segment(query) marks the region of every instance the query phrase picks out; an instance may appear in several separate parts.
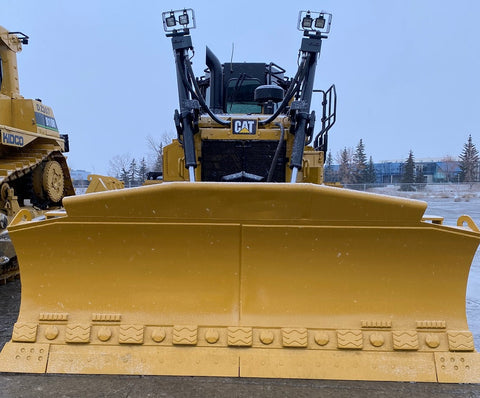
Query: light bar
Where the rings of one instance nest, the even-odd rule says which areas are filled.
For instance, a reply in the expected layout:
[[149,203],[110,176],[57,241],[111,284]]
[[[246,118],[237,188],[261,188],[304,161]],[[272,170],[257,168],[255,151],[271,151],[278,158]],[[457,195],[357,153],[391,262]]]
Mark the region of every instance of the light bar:
[[162,13],[163,25],[165,32],[186,31],[184,30],[192,29],[196,27],[195,18],[193,9],[181,9],[183,10],[168,11]]
[[332,18],[332,14],[324,12],[300,11],[297,26],[298,30],[309,32],[315,32],[323,34],[328,34],[330,30],[331,22]]

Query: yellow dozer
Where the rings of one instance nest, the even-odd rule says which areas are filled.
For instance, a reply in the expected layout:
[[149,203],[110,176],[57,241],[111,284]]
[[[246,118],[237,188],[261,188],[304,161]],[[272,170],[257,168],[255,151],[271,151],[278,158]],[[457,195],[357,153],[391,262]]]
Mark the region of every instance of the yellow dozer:
[[480,240],[480,230],[468,216],[459,217],[457,226],[444,226],[441,218],[423,216],[427,203],[322,186],[323,163],[328,131],[335,119],[335,88],[320,92],[323,108],[319,133],[315,134],[315,115],[310,111],[316,62],[332,21],[328,13],[301,12],[298,27],[303,30],[298,70],[293,78],[285,78],[283,69],[272,63],[222,63],[207,49],[207,75],[197,80],[191,66],[193,10],[165,12],[162,19],[172,41],[177,69],[180,109],[174,113],[178,139],[165,149],[163,182],[147,186],[64,198],[65,214],[54,213],[43,221],[15,219],[9,228],[20,262],[22,289],[20,313],[11,339],[0,354],[0,371],[44,373],[187,375],[480,383],[480,360],[466,321],[465,294],[470,265]]
[[42,210],[59,207],[64,196],[73,195],[74,191],[70,175],[63,152],[68,152],[68,136],[59,134],[53,111],[39,100],[25,99],[20,95],[16,53],[22,51],[22,44],[28,44],[28,36],[20,32],[12,32],[0,27],[0,181],[0,230],[4,231],[0,235],[0,278],[7,278],[19,272],[14,259],[15,253],[5,228],[22,208],[28,208],[36,216]]

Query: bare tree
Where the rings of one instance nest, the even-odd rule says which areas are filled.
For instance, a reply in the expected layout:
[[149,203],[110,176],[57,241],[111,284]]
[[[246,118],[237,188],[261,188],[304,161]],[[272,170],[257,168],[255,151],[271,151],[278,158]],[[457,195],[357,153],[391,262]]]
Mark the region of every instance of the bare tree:
[[336,159],[339,164],[339,170],[338,175],[339,179],[342,184],[349,184],[354,182],[353,169],[353,149],[345,147],[342,151],[338,152]]
[[446,155],[445,157],[441,159],[442,165],[442,170],[445,176],[445,182],[449,182],[453,181],[454,177],[454,174],[458,167],[458,161],[456,161],[454,157],[450,155]]
[[170,134],[165,132],[160,139],[156,139],[149,135],[146,139],[151,152],[151,156],[149,156],[150,160],[150,170],[155,171],[163,172],[163,150],[165,146],[171,143],[172,139]]
[[109,162],[109,170],[108,172],[110,176],[121,179],[122,175],[124,171],[129,169],[129,167],[133,159],[131,155],[127,153],[120,155],[115,155]]

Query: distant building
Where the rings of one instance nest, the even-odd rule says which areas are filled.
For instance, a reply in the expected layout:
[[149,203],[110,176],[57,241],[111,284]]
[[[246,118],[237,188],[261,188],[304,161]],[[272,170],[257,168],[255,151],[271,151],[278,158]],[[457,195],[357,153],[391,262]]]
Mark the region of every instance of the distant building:
[[[455,160],[450,161],[446,161],[443,159],[428,158],[415,160],[416,169],[422,169],[426,183],[434,183],[457,182],[459,181],[459,172],[460,174],[459,162]],[[378,163],[374,163],[377,184],[399,184],[402,178],[405,161],[399,160],[386,160]],[[332,165],[332,169],[334,173],[338,173],[339,165]]]
[[88,175],[92,174],[91,172],[83,170],[75,170],[71,169],[70,171],[70,175],[73,182],[74,187],[77,188],[87,187],[89,183],[87,179]]
[[[419,159],[415,160],[415,167],[422,170],[425,177],[425,183],[431,183],[458,182],[460,170],[458,161],[446,161],[442,159]],[[377,183],[390,184],[400,183],[403,173],[404,165],[405,161],[382,161],[382,162],[374,164],[377,179],[376,180]]]

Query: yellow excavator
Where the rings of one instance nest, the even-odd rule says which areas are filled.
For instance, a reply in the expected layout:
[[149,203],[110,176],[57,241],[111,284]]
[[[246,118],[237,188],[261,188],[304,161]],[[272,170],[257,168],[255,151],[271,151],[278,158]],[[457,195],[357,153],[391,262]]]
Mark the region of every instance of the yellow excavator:
[[[480,381],[480,360],[465,316],[465,294],[470,265],[480,241],[480,230],[468,216],[460,216],[456,226],[444,226],[442,218],[424,216],[427,203],[330,187],[321,184],[328,132],[335,121],[335,87],[325,91],[314,90],[314,77],[321,46],[329,32],[332,16],[324,12],[301,11],[297,28],[302,31],[298,69],[293,78],[285,77],[285,70],[273,63],[222,63],[207,49],[207,75],[196,79],[191,66],[193,11],[188,9],[163,13],[163,23],[174,49],[180,106],[174,117],[178,138],[164,150],[163,183],[134,188],[64,198],[65,213],[54,212],[41,221],[17,217],[9,227],[21,268],[22,291],[20,312],[11,338],[0,353],[0,372],[186,375],[375,380],[472,383]],[[320,95],[322,110],[319,124],[310,108],[313,95]]]
[[15,252],[5,229],[7,225],[18,213],[22,209],[28,208],[34,215],[39,215],[39,211],[59,207],[63,198],[74,194],[73,185],[63,152],[68,152],[68,136],[59,133],[52,109],[40,100],[26,99],[20,95],[16,54],[22,50],[22,45],[28,44],[28,36],[20,32],[12,32],[0,27],[0,182],[0,229],[4,232],[0,233],[0,278],[9,278],[19,273],[15,258]]

